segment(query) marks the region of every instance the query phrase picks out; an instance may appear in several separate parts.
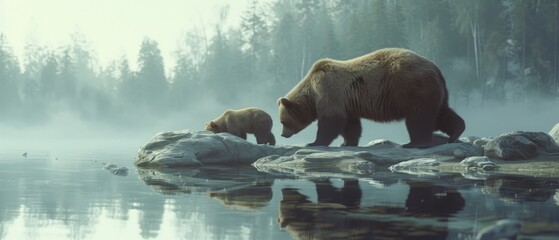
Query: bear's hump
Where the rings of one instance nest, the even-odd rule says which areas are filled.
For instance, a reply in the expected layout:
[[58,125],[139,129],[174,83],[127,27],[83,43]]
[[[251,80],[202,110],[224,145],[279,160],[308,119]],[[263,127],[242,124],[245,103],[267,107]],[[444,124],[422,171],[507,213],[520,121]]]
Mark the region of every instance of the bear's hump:
[[316,61],[313,65],[312,70],[311,72],[315,72],[324,71],[324,72],[329,71],[336,67],[335,65],[339,62],[333,59],[325,58],[326,59],[321,59]]

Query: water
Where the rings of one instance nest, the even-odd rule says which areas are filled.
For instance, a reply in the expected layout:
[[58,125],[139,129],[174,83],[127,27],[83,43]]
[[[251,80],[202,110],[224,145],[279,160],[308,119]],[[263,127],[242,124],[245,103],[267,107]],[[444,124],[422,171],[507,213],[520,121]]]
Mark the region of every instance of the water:
[[[259,172],[251,167],[208,167],[192,169],[155,170],[135,168],[132,163],[136,155],[134,148],[116,150],[98,149],[64,149],[57,151],[29,151],[26,158],[21,150],[0,150],[0,239],[276,239],[472,239],[476,232],[500,219],[518,219],[522,224],[520,239],[556,239],[559,235],[559,178],[497,176],[484,180],[468,179],[459,174],[443,174],[435,176],[416,176],[379,171],[369,175],[338,178],[299,178]],[[128,175],[115,175],[104,168],[106,162],[128,168]]]

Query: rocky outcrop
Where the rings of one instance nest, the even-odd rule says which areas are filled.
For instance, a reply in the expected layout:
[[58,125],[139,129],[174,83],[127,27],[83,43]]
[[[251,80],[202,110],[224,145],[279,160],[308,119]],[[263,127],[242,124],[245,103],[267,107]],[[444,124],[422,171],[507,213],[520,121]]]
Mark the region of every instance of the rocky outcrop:
[[[253,165],[258,171],[282,175],[311,176],[335,176],[339,177],[361,175],[368,175],[380,169],[415,175],[435,174],[441,171],[458,171],[476,178],[484,178],[498,171],[510,172],[512,168],[500,168],[504,161],[520,159],[518,160],[549,161],[533,165],[527,161],[520,162],[525,170],[545,166],[555,166],[553,161],[559,157],[559,146],[550,135],[542,132],[510,132],[494,138],[464,137],[458,143],[444,144],[424,149],[416,149],[402,148],[401,145],[387,140],[375,140],[362,147],[315,147],[258,145],[227,133],[216,134],[206,131],[196,132],[185,130],[157,134],[152,140],[140,149],[135,164],[140,167],[161,167],[168,168],[189,166],[224,165]],[[439,142],[445,142],[440,136],[436,136]]]
[[138,157],[135,162],[136,166],[147,167],[170,167],[193,166],[200,166],[206,164],[250,164],[257,159],[274,154],[292,154],[298,147],[274,147],[267,145],[261,145],[253,144],[239,137],[226,133],[215,134],[208,131],[193,132],[188,130],[168,132],[158,133],[151,141],[139,149]]
[[519,131],[517,132],[512,132],[506,133],[488,142],[484,146],[484,155],[490,158],[495,159],[508,160],[531,159],[543,154],[555,154],[559,153],[559,146],[550,135],[542,132],[523,132]]
[[252,164],[256,167],[263,170],[272,168],[285,170],[294,169],[331,169],[359,173],[366,173],[372,171],[374,165],[390,166],[408,160],[427,157],[440,160],[457,159],[462,159],[466,157],[482,155],[482,149],[468,143],[459,143],[445,144],[425,149],[415,149],[403,148],[398,144],[385,140],[376,140],[363,147],[309,147],[257,145],[227,133],[214,134],[206,131],[194,132],[186,130],[185,131],[167,132],[158,134],[147,144],[139,150],[138,158],[135,162],[136,166],[149,167],[164,167],[197,166],[212,164]]

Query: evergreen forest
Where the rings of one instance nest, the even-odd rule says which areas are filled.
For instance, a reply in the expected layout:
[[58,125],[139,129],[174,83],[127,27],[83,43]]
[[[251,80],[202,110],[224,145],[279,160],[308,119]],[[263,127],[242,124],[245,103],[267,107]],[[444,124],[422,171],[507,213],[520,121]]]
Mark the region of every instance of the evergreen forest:
[[277,0],[273,1],[252,1],[244,12],[239,26],[225,28],[223,22],[207,25],[204,31],[187,32],[174,53],[176,65],[167,67],[157,41],[147,36],[139,43],[139,54],[135,62],[128,61],[126,57],[111,60],[110,64],[102,65],[84,34],[77,32],[71,36],[71,43],[63,46],[44,46],[32,41],[26,44],[24,57],[16,57],[5,35],[0,35],[0,122],[8,124],[40,124],[48,120],[54,111],[71,111],[81,118],[125,126],[133,122],[150,121],[142,116],[150,115],[165,116],[171,113],[180,112],[196,115],[196,106],[206,102],[215,102],[225,109],[252,106],[275,109],[277,100],[302,79],[315,61],[321,58],[349,59],[386,47],[408,48],[430,59],[440,66],[448,84],[452,106],[483,105],[488,102],[515,103],[529,99],[556,100],[559,96],[559,1],[554,0],[296,0]]

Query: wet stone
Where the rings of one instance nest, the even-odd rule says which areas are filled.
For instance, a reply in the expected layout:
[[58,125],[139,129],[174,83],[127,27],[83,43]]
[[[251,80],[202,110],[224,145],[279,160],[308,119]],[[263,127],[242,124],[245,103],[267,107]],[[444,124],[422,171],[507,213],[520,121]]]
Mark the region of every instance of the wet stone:
[[489,158],[485,156],[475,156],[473,157],[469,157],[460,162],[460,165],[465,166],[467,171],[468,170],[474,170],[492,171],[497,169],[498,167],[495,163],[491,162]]
[[484,147],[484,155],[493,159],[511,160],[526,159],[531,159],[536,157],[543,153],[559,153],[559,147],[550,135],[542,132],[511,132],[502,135],[488,142]]

